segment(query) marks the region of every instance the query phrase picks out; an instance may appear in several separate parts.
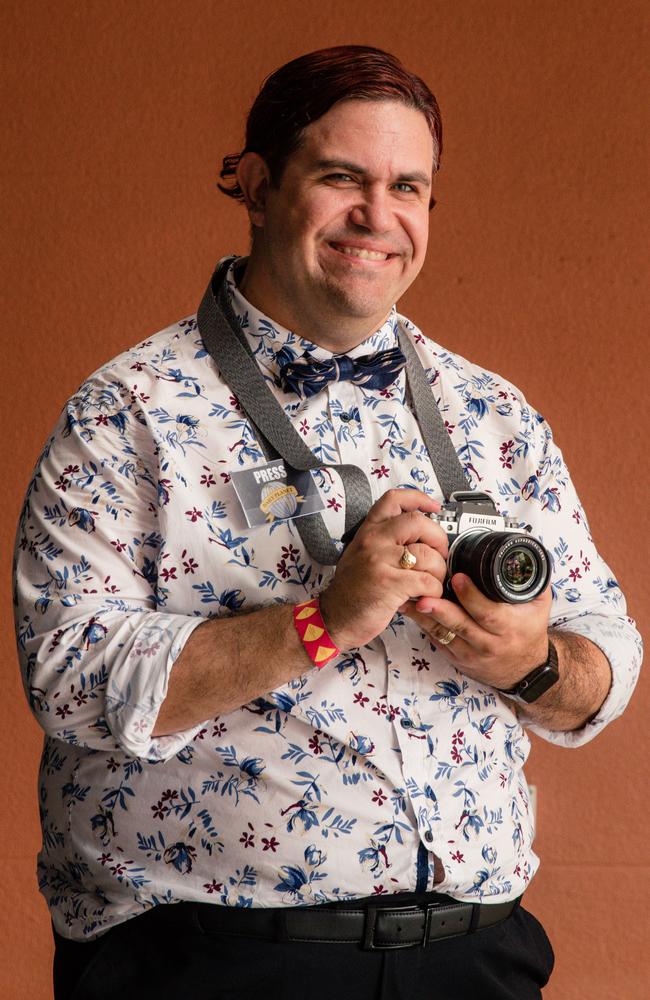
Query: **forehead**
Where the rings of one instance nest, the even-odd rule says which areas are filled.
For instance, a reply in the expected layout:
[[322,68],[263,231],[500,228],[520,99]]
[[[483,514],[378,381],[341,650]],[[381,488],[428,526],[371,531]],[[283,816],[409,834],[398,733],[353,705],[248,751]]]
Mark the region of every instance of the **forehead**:
[[366,170],[376,172],[401,172],[418,169],[430,174],[433,170],[434,150],[428,123],[423,113],[396,100],[374,101],[352,99],[337,103],[323,116],[304,130],[302,144],[292,158],[309,169],[322,160],[339,160],[357,163]]

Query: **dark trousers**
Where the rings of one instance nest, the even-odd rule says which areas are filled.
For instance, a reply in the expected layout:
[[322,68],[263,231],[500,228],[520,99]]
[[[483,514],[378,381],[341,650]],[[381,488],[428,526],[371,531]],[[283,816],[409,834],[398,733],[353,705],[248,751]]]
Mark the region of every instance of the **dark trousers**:
[[364,951],[356,944],[332,944],[271,941],[206,931],[201,923],[201,911],[207,904],[181,903],[161,906],[115,927],[96,940],[84,943],[71,942],[54,933],[56,948],[54,964],[55,1000],[236,1000],[333,1000],[481,1000],[538,1000],[553,968],[553,951],[546,935],[537,919],[519,906],[503,923],[466,935],[435,941],[426,946],[394,950]]

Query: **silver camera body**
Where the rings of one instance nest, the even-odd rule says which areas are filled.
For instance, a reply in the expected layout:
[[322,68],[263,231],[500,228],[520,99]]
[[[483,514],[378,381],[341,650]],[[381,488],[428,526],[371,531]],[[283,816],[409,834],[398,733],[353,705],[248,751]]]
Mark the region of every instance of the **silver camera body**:
[[428,515],[437,522],[448,537],[449,550],[443,596],[451,600],[458,601],[450,584],[451,577],[459,571],[468,575],[483,594],[491,600],[515,604],[531,601],[546,588],[550,578],[551,564],[550,556],[542,544],[513,518],[500,514],[488,494],[480,492],[461,492],[457,491],[443,504],[440,513]]

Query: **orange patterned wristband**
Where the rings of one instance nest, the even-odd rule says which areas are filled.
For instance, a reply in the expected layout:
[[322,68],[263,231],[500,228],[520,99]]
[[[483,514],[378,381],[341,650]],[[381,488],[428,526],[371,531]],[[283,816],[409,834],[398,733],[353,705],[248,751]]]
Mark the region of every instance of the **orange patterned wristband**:
[[317,597],[294,606],[293,615],[294,625],[309,657],[316,666],[320,669],[340,653],[328,633],[320,612],[319,600]]

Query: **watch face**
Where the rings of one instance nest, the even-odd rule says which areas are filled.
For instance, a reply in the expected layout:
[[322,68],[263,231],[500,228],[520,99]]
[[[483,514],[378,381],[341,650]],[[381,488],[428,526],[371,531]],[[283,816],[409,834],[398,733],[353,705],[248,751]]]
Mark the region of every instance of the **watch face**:
[[533,677],[524,679],[520,684],[516,693],[521,699],[527,703],[531,703],[535,701],[559,680],[559,673],[557,667],[549,663],[540,668],[538,673]]
[[557,652],[553,643],[549,640],[547,661],[533,670],[514,687],[504,693],[518,701],[530,704],[535,701],[559,680],[559,674]]

